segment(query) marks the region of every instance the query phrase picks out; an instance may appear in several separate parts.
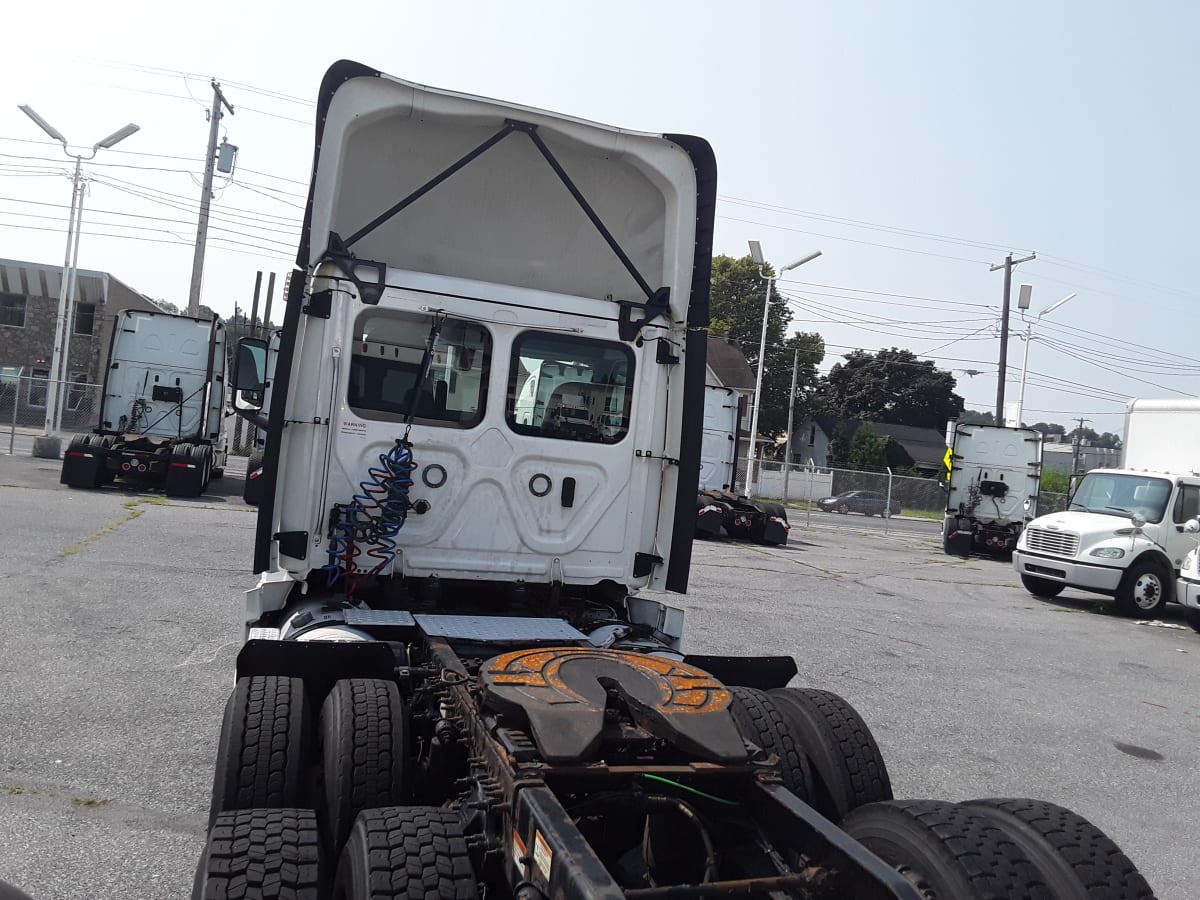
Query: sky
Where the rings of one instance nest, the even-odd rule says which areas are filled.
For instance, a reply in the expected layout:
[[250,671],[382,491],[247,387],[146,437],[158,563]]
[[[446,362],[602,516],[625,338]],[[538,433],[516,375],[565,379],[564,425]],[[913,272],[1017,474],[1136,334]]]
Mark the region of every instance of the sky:
[[[853,349],[905,348],[953,373],[969,409],[995,410],[1003,272],[989,270],[1009,253],[1038,257],[1015,268],[1005,400],[1017,400],[1028,326],[1039,312],[1074,291],[1076,297],[1032,325],[1023,418],[1121,432],[1127,398],[1193,396],[1200,392],[1200,358],[1189,324],[1199,294],[1190,281],[1200,178],[1196,169],[1199,6],[1187,3],[1017,2],[995,5],[948,2],[571,2],[257,2],[186,7],[158,2],[65,3],[6,8],[6,76],[0,84],[0,257],[61,264],[65,248],[71,161],[16,106],[28,103],[82,151],[130,121],[142,130],[83,165],[89,179],[78,265],[110,273],[150,297],[186,306],[213,77],[235,110],[221,121],[223,135],[240,149],[233,179],[217,178],[201,301],[226,316],[251,301],[256,271],[285,273],[294,259],[312,157],[313,104],[324,69],[338,58],[354,59],[406,80],[541,108],[641,131],[696,134],[713,144],[720,172],[714,252],[743,257],[752,238],[777,267],[820,248],[823,255],[779,280],[794,313],[793,328],[824,336],[827,368]],[[1020,283],[1032,284],[1032,308],[1023,320],[1015,305]]]

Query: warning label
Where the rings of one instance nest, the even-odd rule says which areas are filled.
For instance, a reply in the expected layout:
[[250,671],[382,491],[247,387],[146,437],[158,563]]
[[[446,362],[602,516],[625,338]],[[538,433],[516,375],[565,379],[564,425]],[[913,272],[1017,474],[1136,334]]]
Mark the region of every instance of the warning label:
[[553,854],[547,842],[539,831],[535,831],[534,850],[533,854],[535,867],[548,887],[550,881],[550,876]]
[[512,859],[518,874],[518,878],[525,879],[526,868],[527,848],[521,837],[515,828],[512,831]]

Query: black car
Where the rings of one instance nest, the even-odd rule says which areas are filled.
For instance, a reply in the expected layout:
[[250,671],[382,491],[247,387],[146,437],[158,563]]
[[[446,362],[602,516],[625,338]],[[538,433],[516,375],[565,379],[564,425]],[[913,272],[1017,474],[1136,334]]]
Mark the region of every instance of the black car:
[[840,513],[855,512],[867,515],[880,515],[887,516],[899,514],[901,507],[900,503],[894,500],[889,504],[887,496],[877,492],[860,490],[853,490],[818,501],[818,506],[821,510]]

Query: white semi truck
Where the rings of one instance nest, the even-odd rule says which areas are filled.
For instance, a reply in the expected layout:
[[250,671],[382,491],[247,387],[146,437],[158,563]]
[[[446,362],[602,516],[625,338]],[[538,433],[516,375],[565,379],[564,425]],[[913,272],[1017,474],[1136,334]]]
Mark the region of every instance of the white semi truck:
[[[1071,812],[1044,804],[895,802],[876,740],[848,703],[823,689],[787,687],[798,669],[792,657],[694,655],[683,650],[683,614],[659,592],[687,590],[700,462],[716,166],[707,142],[687,135],[635,133],[546,112],[411,84],[344,61],[329,70],[318,98],[316,152],[297,268],[291,280],[271,396],[255,554],[259,582],[245,597],[245,637],[217,748],[209,836],[195,878],[195,897],[616,899],[731,895],[916,900],[920,897],[1016,897],[1048,882],[1081,897],[1090,854],[1120,862],[1123,877],[1142,879],[1110,840]],[[237,408],[254,416],[264,397],[263,352],[239,354]],[[1080,859],[1057,852],[1049,828],[1087,829],[1090,845]]]
[[1134,399],[1127,405],[1121,466],[1115,469],[1095,469],[1085,474],[1077,486],[1065,511],[1038,517],[1023,530],[1012,562],[1026,589],[1039,597],[1054,597],[1069,587],[1113,597],[1119,613],[1142,618],[1152,617],[1175,598],[1175,588],[1185,556],[1196,546],[1196,539],[1185,527],[1200,511],[1200,399]]
[[143,310],[122,310],[114,324],[104,380],[98,425],[90,434],[74,436],[65,452],[60,481],[73,488],[97,488],[120,477],[164,487],[167,496],[196,497],[207,489],[210,479],[222,477],[227,457],[227,442],[224,434],[226,349],[224,325],[219,321]]
[[959,423],[953,419],[947,426],[948,465],[947,498],[943,532],[943,547],[947,554],[967,555],[973,552],[995,555],[1011,554],[1025,524],[1036,516],[1042,465],[1042,436],[1037,430]]

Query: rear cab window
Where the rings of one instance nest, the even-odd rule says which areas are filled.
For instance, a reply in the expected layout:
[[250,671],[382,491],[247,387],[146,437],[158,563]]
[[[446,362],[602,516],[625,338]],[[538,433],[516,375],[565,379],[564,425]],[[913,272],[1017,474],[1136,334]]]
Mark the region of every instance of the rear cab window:
[[607,444],[617,444],[629,433],[634,363],[633,353],[624,344],[541,332],[524,332],[514,341],[510,365],[506,417],[509,427],[519,434],[557,439]]
[[399,422],[412,410],[414,423],[444,427],[470,428],[479,424],[485,413],[492,348],[491,336],[483,325],[454,319],[444,320],[426,378],[420,379],[422,361],[434,321],[431,315],[372,309],[361,314],[356,322],[346,399],[351,411],[363,419]]

